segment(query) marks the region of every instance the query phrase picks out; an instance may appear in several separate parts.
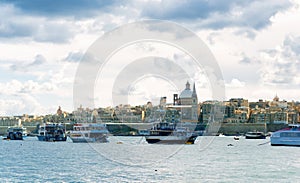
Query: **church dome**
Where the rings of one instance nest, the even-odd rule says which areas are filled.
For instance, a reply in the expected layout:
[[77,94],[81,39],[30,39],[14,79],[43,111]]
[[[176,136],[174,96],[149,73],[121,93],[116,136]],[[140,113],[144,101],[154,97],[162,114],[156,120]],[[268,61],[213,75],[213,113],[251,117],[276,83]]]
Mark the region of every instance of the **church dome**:
[[182,91],[179,97],[182,98],[191,98],[193,94],[192,90],[190,89],[190,85],[188,81],[186,84],[186,86],[185,90]]
[[188,90],[186,89],[182,91],[180,95],[180,98],[191,98],[193,93],[191,90]]

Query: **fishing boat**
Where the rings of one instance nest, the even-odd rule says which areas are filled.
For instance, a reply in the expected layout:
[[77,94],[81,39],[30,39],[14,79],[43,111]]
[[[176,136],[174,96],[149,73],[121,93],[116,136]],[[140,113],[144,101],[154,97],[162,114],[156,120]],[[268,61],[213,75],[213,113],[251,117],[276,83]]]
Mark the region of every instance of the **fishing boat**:
[[108,135],[109,133],[107,129],[105,124],[99,123],[77,123],[79,124],[74,124],[73,129],[74,130],[70,131],[70,136],[71,140],[75,143],[101,143],[108,142]]
[[65,131],[65,127],[63,124],[51,123],[44,123],[44,125],[39,127],[38,133],[38,137],[37,135],[39,141],[50,141],[54,142],[59,141],[66,141],[67,139],[67,137]]
[[194,144],[195,141],[198,135],[195,134],[186,128],[184,127],[177,127],[176,123],[161,122],[157,124],[150,130],[149,131],[149,135],[145,136],[146,141],[150,144],[156,144],[154,143],[161,144]]
[[245,138],[248,139],[265,139],[266,137],[266,136],[263,132],[255,131],[250,131],[252,132],[248,132],[245,134]]
[[300,126],[299,124],[295,125],[295,124],[293,125],[289,125],[289,127],[275,132],[271,134],[270,141],[272,146],[300,146]]
[[13,127],[8,127],[7,132],[7,138],[4,139],[8,140],[23,140],[23,138],[27,136],[27,132],[25,127],[20,126],[17,126]]

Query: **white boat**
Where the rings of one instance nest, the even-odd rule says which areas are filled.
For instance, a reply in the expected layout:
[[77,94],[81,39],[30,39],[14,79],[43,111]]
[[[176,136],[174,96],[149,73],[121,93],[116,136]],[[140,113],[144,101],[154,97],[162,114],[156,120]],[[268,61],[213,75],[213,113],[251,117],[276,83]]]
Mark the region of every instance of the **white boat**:
[[155,127],[150,130],[149,131],[150,134],[145,136],[147,142],[151,144],[156,144],[154,143],[161,144],[194,144],[195,141],[198,135],[195,134],[184,127],[176,127],[174,123],[160,122],[162,123],[158,123]]
[[300,146],[300,125],[298,124],[296,125],[291,125],[287,128],[277,131],[273,133],[272,134],[270,138],[271,145],[274,146]]
[[79,124],[74,124],[73,129],[74,130],[70,131],[70,136],[71,140],[75,143],[92,143],[97,142],[101,143],[108,142],[108,135],[109,133],[107,129],[105,124],[99,123],[77,123]]

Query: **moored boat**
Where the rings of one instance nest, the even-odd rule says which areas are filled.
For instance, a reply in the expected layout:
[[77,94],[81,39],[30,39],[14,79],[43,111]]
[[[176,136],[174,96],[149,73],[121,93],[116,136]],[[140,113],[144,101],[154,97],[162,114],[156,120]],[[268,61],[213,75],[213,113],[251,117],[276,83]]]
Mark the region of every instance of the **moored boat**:
[[66,141],[67,139],[67,137],[65,131],[65,126],[61,124],[51,123],[44,123],[44,125],[39,127],[38,133],[38,137],[37,135],[39,141],[53,141],[51,142],[60,141]]
[[287,128],[277,131],[273,133],[272,134],[270,138],[271,145],[274,146],[300,146],[300,125],[298,124],[296,125],[291,125]]
[[23,140],[23,138],[27,136],[27,132],[25,127],[20,126],[17,126],[13,127],[8,127],[7,132],[7,138],[4,139],[11,140]]
[[194,144],[195,141],[198,135],[190,131],[186,128],[182,127],[176,127],[175,123],[160,122],[162,123],[158,123],[155,127],[150,130],[149,131],[149,135],[146,135],[145,138],[148,143],[153,144],[157,143],[158,144]]
[[256,131],[252,131],[254,132],[248,132],[245,134],[245,138],[248,139],[265,139],[266,137],[266,135],[262,132]]
[[75,143],[90,143],[97,142],[101,143],[108,142],[108,135],[109,133],[107,129],[105,124],[99,123],[77,123],[79,124],[74,124],[73,129],[73,131],[70,131],[70,136],[71,140]]

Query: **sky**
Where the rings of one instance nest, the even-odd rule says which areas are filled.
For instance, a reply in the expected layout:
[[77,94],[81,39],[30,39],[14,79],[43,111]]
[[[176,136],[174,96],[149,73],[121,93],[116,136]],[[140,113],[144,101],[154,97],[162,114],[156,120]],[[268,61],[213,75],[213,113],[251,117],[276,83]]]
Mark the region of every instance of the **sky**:
[[[30,114],[36,115],[43,114],[53,114],[60,105],[64,111],[70,112],[79,107],[74,105],[73,98],[74,81],[78,67],[84,56],[94,42],[107,33],[129,23],[152,19],[170,21],[186,28],[196,34],[205,44],[214,56],[221,70],[225,87],[226,100],[232,98],[245,98],[251,101],[272,100],[277,94],[280,100],[295,101],[300,101],[300,26],[298,26],[300,18],[300,2],[295,0],[286,1],[278,0],[165,0],[116,1],[88,0],[67,0],[63,1],[37,0],[0,0],[0,116]],[[113,84],[118,76],[118,72],[122,73],[120,66],[126,67],[125,60],[135,61],[139,58],[156,55],[181,64],[182,68],[190,64],[192,59],[181,50],[165,44],[148,41],[141,43],[132,44],[113,53],[106,67],[104,76],[100,75],[95,85],[94,107],[104,107],[117,104],[111,102],[110,96],[112,92]],[[135,79],[132,85],[123,95],[127,95],[128,101],[131,105],[145,104],[149,101],[158,102],[161,96],[168,96],[168,102],[172,102],[172,93],[182,91],[185,87],[184,81],[181,88],[173,85],[164,78],[149,76]],[[203,70],[192,74],[190,82],[195,82],[199,101],[212,99],[210,84]],[[108,79],[101,82],[101,77]],[[156,29],[164,29],[163,26]]]

